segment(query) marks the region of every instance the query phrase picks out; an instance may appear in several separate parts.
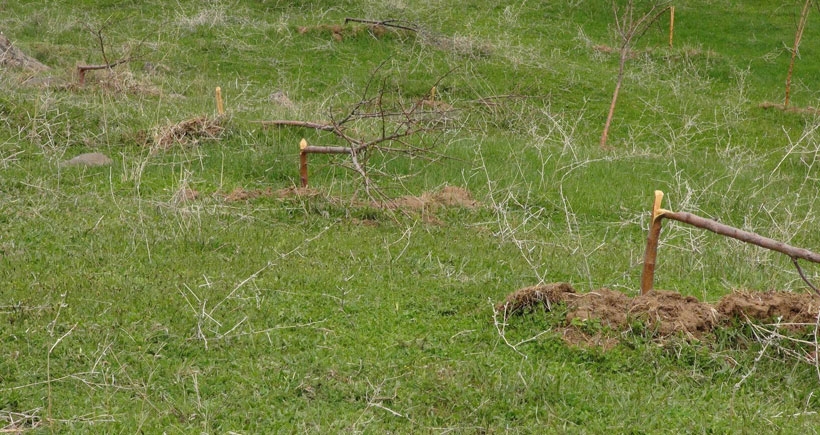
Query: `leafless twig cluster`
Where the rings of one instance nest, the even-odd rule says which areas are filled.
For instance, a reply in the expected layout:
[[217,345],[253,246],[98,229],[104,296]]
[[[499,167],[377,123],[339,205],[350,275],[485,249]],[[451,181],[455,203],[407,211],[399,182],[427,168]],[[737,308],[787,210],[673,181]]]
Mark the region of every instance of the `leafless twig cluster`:
[[[377,171],[367,164],[373,154],[395,153],[430,159],[442,157],[434,152],[439,134],[453,118],[452,114],[456,109],[437,98],[436,89],[447,74],[441,77],[431,86],[429,94],[411,101],[402,98],[399,93],[388,89],[387,78],[379,76],[381,65],[371,75],[358,101],[340,114],[331,109],[328,122],[314,122],[299,120],[281,120],[259,121],[262,125],[305,128],[330,133],[333,141],[342,145],[319,146],[303,143],[301,147],[302,154],[347,154],[350,158],[346,166],[361,175],[367,195],[373,198],[376,192],[372,176]],[[302,183],[306,184],[306,169],[303,161]]]

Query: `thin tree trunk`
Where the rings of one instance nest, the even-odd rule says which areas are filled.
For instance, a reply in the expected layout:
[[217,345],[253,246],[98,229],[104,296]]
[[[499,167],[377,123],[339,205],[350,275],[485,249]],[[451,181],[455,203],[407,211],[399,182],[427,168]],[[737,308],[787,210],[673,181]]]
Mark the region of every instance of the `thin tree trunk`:
[[784,107],[788,107],[790,103],[791,85],[794,66],[796,57],[806,24],[810,4],[812,0],[806,0],[801,15],[795,37],[793,48],[791,54],[790,62],[787,74],[785,92]]
[[614,111],[616,106],[619,93],[623,79],[625,64],[629,49],[629,44],[624,44],[621,49],[619,64],[619,70],[615,89],[613,94],[609,111],[602,134],[600,144],[601,148],[606,148],[609,129],[614,115]]

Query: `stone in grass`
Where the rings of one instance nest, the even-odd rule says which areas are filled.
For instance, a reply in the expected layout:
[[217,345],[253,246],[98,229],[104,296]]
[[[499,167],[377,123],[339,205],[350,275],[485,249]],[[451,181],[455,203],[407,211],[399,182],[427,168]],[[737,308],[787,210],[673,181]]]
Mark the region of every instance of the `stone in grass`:
[[104,154],[97,152],[81,154],[69,160],[61,162],[60,166],[64,167],[69,166],[78,166],[91,167],[111,165],[113,163],[112,159]]

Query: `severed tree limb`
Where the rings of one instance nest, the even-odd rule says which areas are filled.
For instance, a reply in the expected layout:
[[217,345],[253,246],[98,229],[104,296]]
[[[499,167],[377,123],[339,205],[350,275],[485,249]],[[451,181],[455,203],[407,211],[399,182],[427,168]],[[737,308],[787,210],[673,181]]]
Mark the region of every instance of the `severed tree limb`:
[[679,212],[663,211],[662,217],[682,222],[711,231],[718,234],[736,239],[768,249],[782,253],[790,257],[803,259],[820,264],[820,254],[815,253],[806,249],[795,247],[779,241],[753,233],[735,228],[707,218],[703,218],[686,212]]
[[85,85],[85,75],[86,71],[107,69],[111,69],[121,64],[129,62],[131,59],[130,57],[126,57],[110,63],[95,65],[77,65],[78,76],[78,80],[80,85]]
[[85,72],[93,70],[111,69],[117,66],[131,61],[132,60],[131,56],[127,56],[115,61],[110,61],[106,52],[103,33],[110,23],[108,20],[101,27],[95,30],[89,29],[96,37],[100,50],[103,61],[103,64],[87,65],[77,65],[78,77],[78,81],[81,86],[85,84]]
[[390,95],[388,81],[376,75],[386,62],[382,62],[368,79],[363,91],[354,104],[342,112],[331,109],[328,121],[320,122],[284,119],[257,121],[251,121],[266,126],[306,128],[328,133],[343,142],[337,146],[325,146],[309,145],[304,138],[300,143],[300,178],[303,187],[308,185],[308,154],[346,154],[349,158],[343,166],[361,176],[364,188],[370,198],[375,200],[374,193],[380,193],[371,176],[384,175],[368,166],[370,157],[388,152],[414,156],[428,154],[433,146],[427,147],[427,134],[441,129],[441,124],[425,115],[440,115],[453,109],[447,104],[435,104],[435,91],[441,80],[454,70],[449,71],[432,86],[430,94],[410,101],[397,96]]
[[798,264],[796,259],[802,259],[816,263],[820,263],[820,254],[811,251],[803,248],[799,248],[758,234],[746,231],[686,212],[674,212],[660,208],[660,202],[663,196],[662,192],[656,190],[653,211],[653,219],[648,240],[644,266],[641,281],[641,292],[645,293],[653,288],[655,257],[654,252],[657,248],[657,236],[653,236],[660,233],[660,219],[664,218],[678,221],[722,235],[784,254],[790,257],[797,268],[802,279],[820,296],[820,291],[809,283]]

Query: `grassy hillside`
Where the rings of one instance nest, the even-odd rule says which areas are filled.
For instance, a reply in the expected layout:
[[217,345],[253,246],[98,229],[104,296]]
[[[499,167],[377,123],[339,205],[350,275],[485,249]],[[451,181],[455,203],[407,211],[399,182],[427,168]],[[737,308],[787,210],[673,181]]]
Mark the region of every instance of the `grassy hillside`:
[[[565,280],[584,292],[606,287],[637,295],[653,190],[665,190],[669,209],[691,212],[817,251],[819,117],[814,111],[788,112],[758,107],[762,102],[780,102],[800,4],[694,0],[676,6],[674,47],[668,48],[668,15],[662,16],[636,44],[630,57],[606,151],[598,144],[617,76],[619,44],[610,3],[584,1],[518,2],[385,1],[240,1],[116,2],[100,0],[0,3],[0,29],[16,46],[50,67],[45,73],[0,66],[0,348],[0,427],[28,432],[260,433],[397,432],[467,433],[742,432],[815,433],[818,426],[818,373],[795,343],[740,323],[700,342],[678,337],[657,340],[650,331],[624,333],[614,349],[565,345],[561,338],[559,313],[538,313],[499,323],[492,306],[518,287]],[[789,258],[669,222],[662,237],[655,285],[711,302],[736,289],[806,291]],[[366,165],[376,187],[370,198],[346,155],[310,155],[310,190],[299,191],[299,140],[332,147],[347,144],[330,133],[294,127],[266,127],[256,121],[285,120],[328,122],[342,120],[359,101],[382,96],[362,109],[430,107],[424,131],[395,146],[433,148],[421,153],[371,152]],[[792,101],[795,107],[818,106],[820,14],[812,10],[796,65]],[[431,197],[447,185],[470,193],[460,205],[411,207],[409,200]],[[161,142],[169,129],[191,119],[212,123],[214,133]],[[103,152],[115,161],[108,167],[73,167],[60,163],[85,152]],[[379,116],[352,123],[351,135],[372,139],[384,134]],[[416,31],[343,23],[346,18],[395,19]],[[111,70],[90,71],[79,86],[75,67],[129,59]],[[215,87],[222,88],[227,115],[216,117]],[[817,283],[817,267],[803,265]]]

